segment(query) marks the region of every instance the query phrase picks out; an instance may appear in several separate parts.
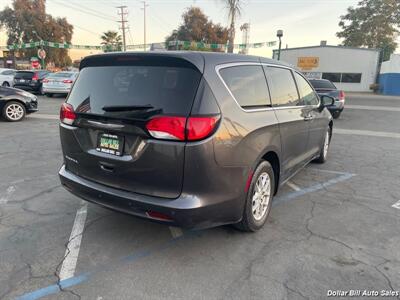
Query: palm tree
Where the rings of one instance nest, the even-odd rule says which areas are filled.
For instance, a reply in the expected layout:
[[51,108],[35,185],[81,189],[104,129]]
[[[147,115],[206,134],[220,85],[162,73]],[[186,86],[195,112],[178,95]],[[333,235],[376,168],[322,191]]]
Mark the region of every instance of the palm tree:
[[106,46],[106,48],[105,52],[113,51],[117,50],[120,51],[122,47],[122,43],[121,39],[122,39],[118,32],[114,31],[107,31],[106,33],[105,31],[101,37],[102,41],[101,44]]
[[229,32],[229,36],[228,53],[233,53],[234,42],[235,36],[235,24],[236,20],[241,14],[242,10],[242,6],[241,6],[244,0],[221,0],[226,3],[226,7],[228,11],[228,16],[230,24]]

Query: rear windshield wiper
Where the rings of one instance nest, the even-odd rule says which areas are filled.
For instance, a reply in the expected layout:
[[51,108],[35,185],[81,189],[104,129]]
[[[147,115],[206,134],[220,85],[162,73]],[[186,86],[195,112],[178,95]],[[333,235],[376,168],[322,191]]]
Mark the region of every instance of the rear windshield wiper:
[[125,105],[117,106],[104,106],[102,109],[107,112],[115,112],[126,111],[145,110],[153,109],[154,108],[152,105],[148,104],[149,105],[129,105],[123,106]]

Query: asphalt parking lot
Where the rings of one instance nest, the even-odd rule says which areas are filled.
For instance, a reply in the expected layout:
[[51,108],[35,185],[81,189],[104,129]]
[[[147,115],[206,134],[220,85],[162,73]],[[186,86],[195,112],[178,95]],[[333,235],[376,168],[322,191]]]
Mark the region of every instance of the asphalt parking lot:
[[278,192],[267,225],[259,232],[252,234],[239,232],[230,226],[192,232],[150,222],[114,212],[84,202],[62,189],[57,174],[62,158],[58,134],[58,110],[64,98],[39,98],[40,111],[19,123],[0,122],[0,299],[181,299],[326,299],[329,290],[400,291],[400,98],[355,94],[347,97],[346,110],[334,125],[334,134],[327,164],[311,164],[296,176]]

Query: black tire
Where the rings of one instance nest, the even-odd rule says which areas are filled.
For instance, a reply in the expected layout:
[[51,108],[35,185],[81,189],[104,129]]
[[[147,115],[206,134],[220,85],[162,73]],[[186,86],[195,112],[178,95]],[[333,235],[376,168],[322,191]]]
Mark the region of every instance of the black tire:
[[[273,197],[275,189],[275,180],[274,173],[273,169],[271,165],[268,161],[262,161],[257,167],[253,175],[248,192],[246,198],[245,208],[244,209],[242,219],[239,223],[235,224],[235,227],[243,231],[252,232],[257,231],[262,228],[266,221],[268,216],[271,209]],[[269,200],[267,205],[266,210],[261,219],[257,220],[254,215],[253,210],[253,197],[255,193],[256,184],[260,177],[265,174],[266,172],[269,176],[270,182],[269,189]]]
[[10,84],[9,83],[5,81],[5,82],[2,83],[2,86],[5,87],[10,87]]
[[[331,139],[332,135],[332,131],[330,126],[325,134],[325,136],[320,150],[319,157],[314,161],[321,164],[326,162],[327,158],[327,156],[329,149]],[[328,148],[326,152],[324,150],[326,138],[328,138]]]
[[40,95],[44,95],[43,88],[42,84],[39,88],[38,93]]
[[332,116],[334,119],[338,119],[340,117],[341,113],[341,111],[337,111],[333,113]]
[[50,97],[50,98],[54,96],[53,95],[52,93],[46,93],[45,96]]
[[[16,122],[20,121],[24,119],[26,115],[26,110],[25,106],[21,103],[16,101],[10,101],[6,103],[6,104],[3,108],[2,114],[5,120],[9,121],[10,122]],[[11,107],[15,107],[16,109],[18,106],[18,110],[20,110],[21,114],[14,118],[9,112],[9,107],[11,110]]]

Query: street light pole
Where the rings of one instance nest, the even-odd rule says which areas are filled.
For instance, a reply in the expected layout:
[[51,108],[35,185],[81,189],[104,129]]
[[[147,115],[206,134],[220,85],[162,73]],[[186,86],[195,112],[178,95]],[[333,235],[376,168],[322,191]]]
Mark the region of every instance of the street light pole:
[[276,59],[280,60],[281,52],[281,39],[283,35],[283,30],[278,30],[277,32],[277,36],[279,39],[279,45],[278,54],[278,58]]
[[144,51],[146,51],[146,45],[147,47],[146,40],[146,7],[150,6],[147,3],[146,5],[146,1],[142,1],[143,5],[143,8],[142,9],[144,13]]

